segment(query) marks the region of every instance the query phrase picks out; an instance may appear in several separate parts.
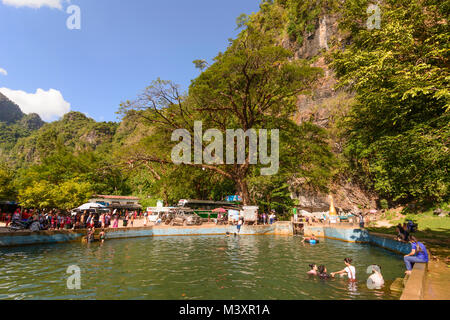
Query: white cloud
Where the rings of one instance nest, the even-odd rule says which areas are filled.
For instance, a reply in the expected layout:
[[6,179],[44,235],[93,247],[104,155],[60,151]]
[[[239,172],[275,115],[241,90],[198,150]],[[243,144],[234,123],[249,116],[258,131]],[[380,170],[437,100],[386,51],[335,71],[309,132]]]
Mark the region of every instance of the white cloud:
[[38,9],[45,6],[52,8],[58,9],[62,10],[62,4],[63,0],[2,0],[2,4],[12,6],[19,8],[20,7],[28,7]]
[[0,68],[0,74],[4,75],[5,76],[9,75],[8,74],[6,70],[2,68]]
[[70,111],[71,107],[70,103],[65,101],[60,91],[53,89],[46,91],[37,88],[36,93],[29,93],[19,90],[13,90],[6,88],[0,88],[0,92],[18,105],[25,114],[36,113],[45,121],[54,121]]

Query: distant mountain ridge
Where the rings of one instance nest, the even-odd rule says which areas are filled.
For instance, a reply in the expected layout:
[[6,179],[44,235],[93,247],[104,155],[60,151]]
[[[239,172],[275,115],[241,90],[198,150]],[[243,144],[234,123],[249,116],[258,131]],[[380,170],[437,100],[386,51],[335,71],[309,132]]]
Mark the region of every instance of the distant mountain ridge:
[[21,110],[19,106],[10,100],[4,95],[0,92],[0,121],[8,124],[12,124],[22,119],[25,115]]
[[4,122],[7,125],[18,124],[24,127],[29,130],[37,130],[41,128],[45,123],[38,114],[32,113],[27,115],[23,113],[19,106],[9,99],[4,95],[0,92],[0,122]]

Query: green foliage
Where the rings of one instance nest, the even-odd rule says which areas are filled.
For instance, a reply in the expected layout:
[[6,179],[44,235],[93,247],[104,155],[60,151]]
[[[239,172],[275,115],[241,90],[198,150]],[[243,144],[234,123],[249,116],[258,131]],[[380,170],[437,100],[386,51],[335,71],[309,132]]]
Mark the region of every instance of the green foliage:
[[381,201],[380,199],[380,206],[382,209],[387,210],[389,207],[388,201],[386,199],[382,199]]
[[19,124],[15,124],[9,125],[3,122],[0,122],[0,147],[3,151],[8,152],[14,147],[19,139],[29,136],[31,133],[30,131]]
[[288,0],[284,1],[277,1],[287,11],[288,15],[287,27],[286,31],[289,36],[291,41],[296,41],[299,46],[303,45],[304,36],[315,31],[318,21],[319,15],[330,12],[336,8],[337,2],[334,0]]
[[14,186],[14,178],[13,173],[10,168],[6,167],[6,165],[0,165],[0,200],[15,200],[16,196],[16,194]]
[[98,123],[79,112],[70,112],[64,116],[61,120],[46,124],[38,130],[33,132],[30,136],[19,140],[13,149],[12,154],[18,165],[24,166],[27,163],[37,163],[57,150],[58,146],[62,145],[69,148],[74,152],[94,151],[100,146],[106,146],[111,143],[118,126],[118,124],[110,122],[107,123],[103,122]]
[[35,181],[30,185],[19,191],[18,199],[22,206],[26,208],[57,208],[67,210],[72,209],[88,201],[92,194],[92,185],[88,182],[82,182],[76,178],[57,184],[51,183],[45,180]]
[[346,87],[356,92],[356,102],[345,122],[348,140],[346,153],[353,163],[359,175],[366,178],[366,182],[384,197],[403,202],[414,200],[433,203],[448,199],[449,175],[449,97],[448,46],[450,34],[445,20],[448,15],[448,6],[445,2],[429,0],[400,1],[392,0],[381,3],[382,21],[381,29],[367,30],[365,24],[368,1],[349,1],[343,8],[344,16],[341,27],[349,31],[352,42],[343,52],[339,49],[334,52],[332,64],[339,78],[341,87]]
[[261,211],[275,210],[279,214],[285,216],[289,214],[290,210],[293,206],[294,202],[291,198],[291,193],[290,188],[287,182],[287,177],[280,175],[274,176],[254,176],[249,180],[249,184],[251,195],[255,202],[260,208]]

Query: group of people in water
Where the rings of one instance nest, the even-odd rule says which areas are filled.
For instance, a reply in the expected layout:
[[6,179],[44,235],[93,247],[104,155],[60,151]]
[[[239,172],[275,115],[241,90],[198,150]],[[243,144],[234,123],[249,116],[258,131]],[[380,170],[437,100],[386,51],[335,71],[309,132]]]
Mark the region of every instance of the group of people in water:
[[[406,268],[405,275],[411,275],[415,263],[427,263],[429,260],[429,255],[426,246],[415,237],[413,236],[409,236],[408,241],[411,245],[411,252],[403,257]],[[317,276],[321,279],[330,279],[335,277],[336,275],[347,276],[350,281],[356,281],[356,269],[352,264],[352,259],[348,258],[344,259],[345,268],[339,271],[328,274],[327,268],[323,265],[311,264],[309,265],[310,269],[306,274]],[[375,265],[370,270],[373,274],[369,277],[369,281],[376,287],[380,287],[384,285],[384,280],[381,271],[381,266]],[[318,243],[319,240],[313,235],[310,237],[304,237],[302,242],[306,242],[312,244]]]
[[[345,258],[344,260],[345,268],[339,271],[333,272],[328,274],[327,268],[323,265],[317,265],[313,263],[309,265],[310,269],[307,273],[308,275],[315,276],[319,277],[321,279],[326,280],[334,278],[338,275],[342,277],[347,277],[350,282],[356,282],[356,268],[352,264],[352,258]],[[369,267],[368,272],[372,273],[369,277],[367,281],[368,287],[371,289],[381,289],[384,285],[384,279],[381,273],[381,267],[377,265],[373,265]]]
[[[92,227],[87,229],[87,233],[85,239],[85,240],[87,243],[91,243],[97,240],[96,238],[95,240],[95,234],[96,232],[95,227]],[[106,235],[105,230],[106,229],[102,228],[100,234],[99,232],[99,236],[98,240],[103,244],[106,239]]]
[[333,278],[337,275],[341,275],[341,277],[347,275],[348,279],[351,281],[356,281],[356,269],[352,264],[352,259],[350,258],[345,258],[344,260],[345,268],[339,271],[333,272],[329,274],[328,273],[327,268],[323,265],[311,264],[309,265],[310,269],[307,273],[307,274],[315,276],[317,276],[322,279],[328,279]]

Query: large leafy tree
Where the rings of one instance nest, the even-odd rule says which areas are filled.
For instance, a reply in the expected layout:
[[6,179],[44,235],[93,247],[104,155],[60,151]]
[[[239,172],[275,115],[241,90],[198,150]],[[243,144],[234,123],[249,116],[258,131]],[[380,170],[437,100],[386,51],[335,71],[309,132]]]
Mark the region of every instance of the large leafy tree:
[[[301,61],[291,61],[292,52],[276,45],[272,36],[254,26],[251,22],[247,22],[246,27],[237,39],[231,42],[226,52],[218,55],[213,63],[196,79],[192,81],[188,95],[180,94],[178,86],[168,81],[157,80],[135,101],[128,101],[122,104],[121,112],[130,117],[134,116],[145,120],[150,126],[147,141],[147,148],[143,148],[128,157],[128,163],[134,167],[138,163],[172,165],[170,157],[173,143],[169,143],[172,132],[177,129],[187,129],[194,138],[194,121],[202,121],[204,130],[211,128],[219,129],[225,137],[226,129],[241,129],[245,131],[252,129],[285,129],[294,134],[300,133],[290,119],[296,109],[296,98],[298,94],[306,92],[316,77],[320,73],[320,69],[312,68]],[[197,164],[193,163],[187,165],[204,169],[233,181],[245,204],[250,202],[248,186],[248,178],[252,173],[250,162],[250,154],[247,147],[247,155],[244,163],[231,165],[219,164]],[[280,160],[287,168],[298,167],[298,159],[293,159],[292,154],[300,156],[309,151],[300,148],[305,144],[294,144],[289,136],[281,142],[282,149],[290,152],[279,152],[290,156]],[[302,136],[313,144],[317,142],[322,154],[327,154],[327,147],[320,138],[324,137],[312,126],[304,126]],[[302,163],[304,172],[309,172],[309,164]],[[201,67],[206,68],[205,64],[201,62]]]
[[340,80],[340,85],[356,92],[356,102],[345,122],[348,141],[346,151],[359,171],[361,176],[366,176],[374,188],[384,196],[400,201],[409,201],[414,199],[425,202],[436,202],[448,198],[450,156],[449,152],[450,130],[448,125],[450,118],[449,111],[449,52],[450,34],[447,21],[449,10],[448,2],[435,0],[387,0],[380,3],[381,13],[381,29],[368,30],[366,24],[367,18],[366,11],[369,1],[347,1],[343,8],[345,13],[341,26],[348,31],[350,43],[344,50],[338,49],[333,54],[333,66]]

